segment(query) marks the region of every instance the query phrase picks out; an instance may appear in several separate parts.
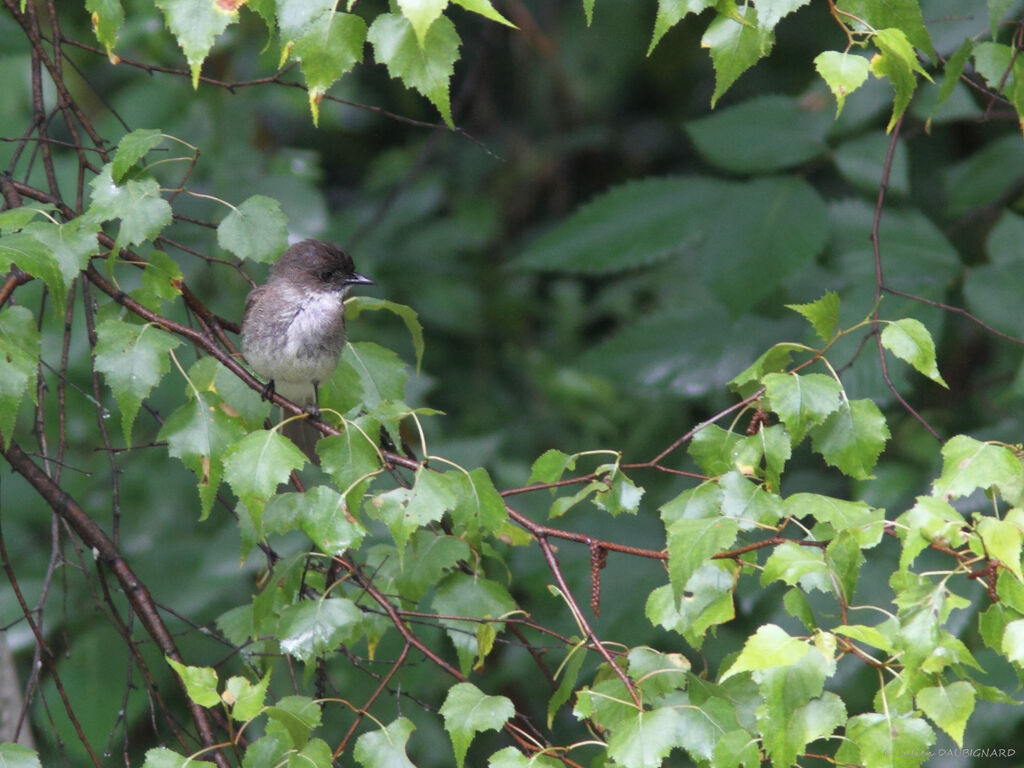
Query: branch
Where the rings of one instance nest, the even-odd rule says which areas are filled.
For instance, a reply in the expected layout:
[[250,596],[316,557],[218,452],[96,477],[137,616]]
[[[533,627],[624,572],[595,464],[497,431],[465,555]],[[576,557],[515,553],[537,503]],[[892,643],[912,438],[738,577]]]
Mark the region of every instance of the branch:
[[[38,467],[21,449],[13,439],[2,452],[10,465],[30,483],[56,514],[66,521],[87,546],[93,551],[98,562],[106,566],[117,578],[126,597],[148,633],[163,654],[179,662],[184,662],[170,633],[160,617],[147,588],[136,576],[107,535],[72,498]],[[189,698],[188,705],[203,745],[208,748],[218,743],[214,735],[207,711]],[[226,758],[217,751],[212,756],[220,768],[230,768]]]

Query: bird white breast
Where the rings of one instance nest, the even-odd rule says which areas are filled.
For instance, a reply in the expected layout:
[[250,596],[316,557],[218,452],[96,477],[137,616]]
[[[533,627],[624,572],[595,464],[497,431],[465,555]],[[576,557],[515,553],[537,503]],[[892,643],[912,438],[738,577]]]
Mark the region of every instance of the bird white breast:
[[345,291],[316,291],[302,292],[278,285],[277,290],[285,292],[278,295],[291,305],[300,305],[298,312],[272,348],[257,345],[253,348],[247,345],[245,356],[255,371],[263,377],[274,381],[276,390],[281,395],[299,404],[309,404],[314,400],[313,382],[321,383],[331,377],[336,367],[344,341],[344,328],[341,316]]

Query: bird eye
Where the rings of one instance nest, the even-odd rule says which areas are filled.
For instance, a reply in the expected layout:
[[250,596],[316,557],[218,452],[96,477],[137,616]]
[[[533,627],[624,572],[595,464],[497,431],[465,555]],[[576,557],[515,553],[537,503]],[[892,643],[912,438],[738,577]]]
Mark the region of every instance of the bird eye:
[[333,272],[329,270],[324,271],[320,272],[319,277],[324,282],[330,282],[333,277]]

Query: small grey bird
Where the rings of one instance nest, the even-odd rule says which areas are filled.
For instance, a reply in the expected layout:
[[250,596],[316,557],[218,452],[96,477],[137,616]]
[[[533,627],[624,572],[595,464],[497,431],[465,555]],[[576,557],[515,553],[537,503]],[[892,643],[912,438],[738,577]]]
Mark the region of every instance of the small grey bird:
[[[373,285],[374,281],[357,273],[351,257],[339,248],[329,243],[308,239],[289,248],[273,266],[264,285],[254,288],[247,298],[242,329],[242,352],[255,372],[268,381],[263,396],[275,392],[305,408],[315,417],[319,417],[318,386],[332,375],[337,365],[345,342],[344,301],[349,287],[355,285]],[[295,441],[315,461],[312,445],[320,434],[308,425],[294,433],[301,438]]]

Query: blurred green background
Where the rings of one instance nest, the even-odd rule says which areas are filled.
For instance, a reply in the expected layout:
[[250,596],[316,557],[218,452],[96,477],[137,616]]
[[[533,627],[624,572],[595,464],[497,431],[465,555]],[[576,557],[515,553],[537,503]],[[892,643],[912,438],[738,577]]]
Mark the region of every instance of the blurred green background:
[[[848,99],[841,117],[811,61],[824,46],[841,50],[846,40],[820,1],[801,9],[781,23],[774,53],[742,77],[712,112],[714,72],[699,41],[708,17],[692,17],[673,29],[648,57],[655,2],[600,0],[589,30],[579,4],[514,0],[499,5],[518,32],[451,10],[464,44],[451,89],[457,133],[396,118],[439,123],[434,107],[367,60],[331,90],[333,96],[374,109],[325,101],[314,129],[303,90],[275,83],[228,89],[108,61],[102,53],[68,47],[68,85],[112,145],[128,130],[153,127],[201,148],[189,188],[237,204],[257,192],[280,200],[293,236],[335,240],[378,285],[366,293],[411,305],[427,334],[423,370],[411,379],[406,401],[446,412],[425,422],[431,453],[490,471],[499,490],[525,484],[532,460],[546,450],[621,449],[625,462],[648,459],[704,418],[735,401],[724,384],[776,341],[812,342],[801,318],[783,307],[839,292],[845,325],[867,316],[874,304],[874,266],[869,237],[885,152],[892,95],[887,82],[873,80]],[[1024,146],[1012,110],[961,83],[934,116],[935,86],[921,88],[900,131],[882,225],[880,244],[888,286],[966,309],[1005,334],[1024,336],[1024,225],[1017,202],[1024,176]],[[239,568],[238,527],[222,505],[200,524],[193,475],[161,451],[134,450],[117,455],[122,543],[129,561],[164,607],[187,660],[236,673],[243,668],[233,650],[196,629],[252,597],[260,563],[255,555]],[[154,743],[148,698],[98,601],[93,557],[70,542],[50,584],[44,623],[77,714],[90,737],[117,765],[126,735],[133,760]],[[1022,349],[953,314],[890,294],[881,302],[882,317],[918,317],[934,334],[949,391],[891,365],[899,392],[945,437],[959,432],[1014,442],[1021,436]],[[635,600],[667,579],[660,564],[612,555],[604,574],[600,637],[684,653],[712,670],[759,623],[786,620],[780,595],[747,575],[737,591],[737,620],[698,652],[648,624]],[[836,352],[850,397],[872,397],[887,413],[893,438],[866,493],[893,518],[907,508],[938,470],[937,442],[894,402],[880,375],[873,340],[861,351],[858,337]],[[109,461],[98,446],[83,322],[71,344],[65,487],[103,524],[111,523],[113,483]],[[30,603],[40,599],[50,558],[52,529],[46,506],[19,478],[0,476],[3,533],[14,569]],[[400,712],[418,723],[409,756],[422,768],[451,764],[447,737],[420,704],[437,707],[449,683],[424,663],[404,671],[401,696],[382,699],[374,712],[387,721]],[[655,473],[633,477],[647,491],[638,516],[613,519],[582,505],[558,523],[595,536],[657,549],[665,544],[657,507],[691,483]],[[279,54],[255,15],[244,9],[204,66],[203,75],[237,84],[274,73]],[[0,14],[0,137],[19,138],[31,122],[28,44],[9,13]],[[574,632],[569,612],[545,590],[551,576],[535,546],[508,551],[512,595],[540,622]],[[132,1],[117,50],[124,59],[182,69],[185,60],[151,4]],[[489,659],[483,673],[488,692],[508,694],[522,710],[543,714],[548,696],[526,650],[509,643]],[[240,321],[247,284],[233,268],[169,248],[192,289],[222,316]],[[86,764],[50,682],[31,710],[44,765]],[[982,3],[924,2],[928,31],[943,57],[989,24]],[[782,488],[861,498],[866,490],[828,469],[804,447],[794,456]],[[1021,712],[981,702],[968,727],[968,747],[1019,746]],[[383,313],[365,313],[349,329],[353,339],[377,341],[414,360],[403,324]],[[832,683],[851,713],[870,706],[875,673],[846,658]],[[886,604],[895,542],[885,542],[863,570],[856,602]],[[26,677],[34,643],[9,589],[0,590],[0,621]],[[179,221],[167,233],[182,245],[227,260],[211,228]],[[590,589],[587,549],[563,542],[558,553],[581,603]],[[361,703],[377,683],[343,658],[334,660],[345,689],[323,693]],[[73,2],[59,4],[66,37],[95,46],[86,11]],[[216,223],[228,210],[210,201],[182,196],[175,212]],[[1001,688],[1011,675],[967,628],[962,637]],[[165,417],[186,383],[173,369],[149,404]],[[11,170],[14,141],[0,143],[0,166],[41,186],[28,150]],[[382,672],[401,648],[391,639],[369,661],[365,647],[353,649],[360,666]],[[44,360],[58,363],[61,320],[44,318]],[[515,497],[512,505],[539,521],[547,515],[547,493]],[[57,152],[63,193],[73,199],[77,158]],[[169,672],[143,643],[167,699],[182,704]],[[159,422],[143,410],[133,436],[140,447],[154,441]],[[1002,765],[997,758],[935,757],[928,766]],[[469,761],[505,743],[489,732],[476,740]],[[581,739],[577,723],[563,710],[554,733]],[[19,288],[18,302],[37,308],[40,287]],[[328,710],[328,728],[347,728],[347,714]],[[160,172],[169,186],[181,176],[181,163]],[[276,544],[283,553],[303,547],[299,538]],[[272,686],[281,694],[292,686],[282,673]],[[377,13],[385,4],[369,2],[355,12]],[[21,426],[27,434],[33,414],[23,406]],[[983,609],[983,589],[964,594]],[[682,453],[670,465],[695,469]],[[266,269],[246,269],[259,282]]]

